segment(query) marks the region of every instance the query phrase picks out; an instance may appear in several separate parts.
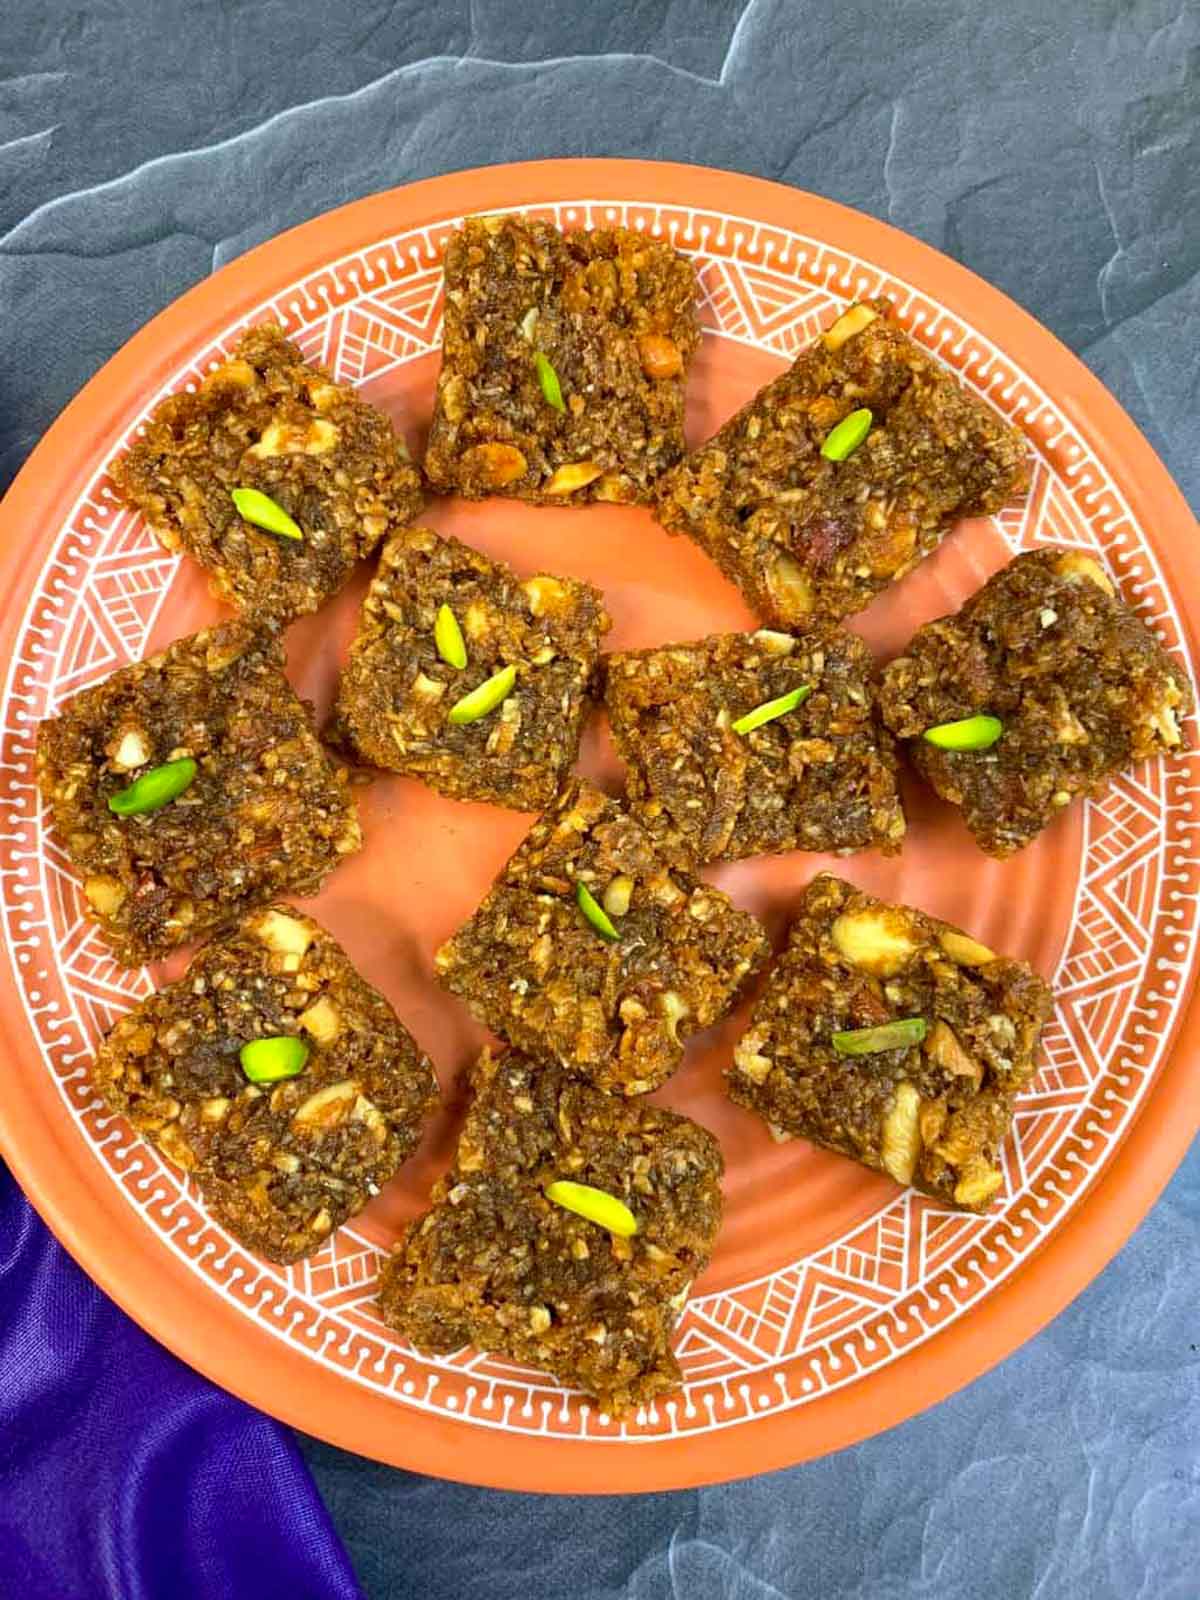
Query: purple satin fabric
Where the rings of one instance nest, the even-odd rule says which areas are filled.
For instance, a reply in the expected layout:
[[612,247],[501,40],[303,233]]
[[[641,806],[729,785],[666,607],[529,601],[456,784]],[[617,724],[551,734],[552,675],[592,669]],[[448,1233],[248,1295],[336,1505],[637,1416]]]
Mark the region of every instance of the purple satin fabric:
[[320,1600],[363,1600],[348,1559],[289,1432],[193,1373],[136,1326],[93,1285],[45,1229],[6,1170],[0,1165],[0,1594],[28,1600]]

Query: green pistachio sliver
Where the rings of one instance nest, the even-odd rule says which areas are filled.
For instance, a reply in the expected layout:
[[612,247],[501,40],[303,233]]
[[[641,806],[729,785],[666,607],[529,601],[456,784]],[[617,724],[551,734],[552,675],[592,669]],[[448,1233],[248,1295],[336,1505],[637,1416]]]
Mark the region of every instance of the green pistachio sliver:
[[601,937],[610,942],[617,942],[620,936],[612,921],[602,906],[581,881],[576,884],[576,897],[578,906],[585,919]]
[[554,367],[547,357],[541,352],[536,352],[533,359],[543,396],[549,405],[560,412],[565,412],[566,408],[563,399],[559,379]]
[[845,460],[864,442],[870,431],[873,421],[873,412],[868,408],[861,408],[852,412],[840,421],[828,434],[821,447],[821,455],[829,460],[837,462]]
[[436,646],[441,659],[455,669],[462,670],[467,666],[467,652],[462,632],[454,613],[448,604],[442,604],[437,613],[434,632]]
[[510,664],[487,679],[459,700],[449,711],[448,719],[451,724],[459,726],[470,724],[484,717],[497,708],[513,690],[516,681],[517,669],[515,665]]
[[865,1028],[833,1033],[831,1040],[835,1052],[844,1056],[859,1056],[900,1048],[907,1048],[921,1043],[928,1031],[925,1017],[914,1017]]
[[127,816],[145,814],[161,809],[186,791],[195,779],[198,770],[196,761],[188,756],[157,766],[144,773],[126,788],[111,795],[108,800],[108,807],[116,816]]
[[1003,725],[1000,719],[988,714],[979,714],[967,718],[936,725],[926,730],[923,736],[926,741],[939,748],[954,751],[978,751],[988,749],[998,741],[1003,731]]
[[623,1202],[607,1192],[589,1185],[567,1180],[559,1180],[551,1183],[545,1188],[546,1197],[554,1203],[622,1238],[632,1238],[638,1231],[638,1223],[633,1214]]
[[302,540],[304,536],[300,527],[288,513],[266,494],[254,488],[240,487],[230,491],[236,510],[244,520],[266,531],[294,540]]
[[761,704],[732,723],[732,730],[739,735],[744,735],[767,723],[787,714],[799,707],[812,692],[812,685],[802,685],[784,695]]
[[310,1053],[309,1045],[297,1036],[285,1035],[261,1038],[251,1041],[242,1046],[239,1052],[239,1058],[244,1074],[252,1083],[259,1084],[279,1082],[296,1076],[303,1070]]

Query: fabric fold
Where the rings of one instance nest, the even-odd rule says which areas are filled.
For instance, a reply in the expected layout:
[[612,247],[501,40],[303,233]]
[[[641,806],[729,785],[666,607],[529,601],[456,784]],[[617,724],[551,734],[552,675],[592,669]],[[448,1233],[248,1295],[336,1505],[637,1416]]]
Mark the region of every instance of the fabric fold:
[[42,1224],[5,1168],[0,1171],[0,1589],[29,1600],[363,1600],[349,1561],[290,1432],[195,1374],[134,1324],[86,1276]]

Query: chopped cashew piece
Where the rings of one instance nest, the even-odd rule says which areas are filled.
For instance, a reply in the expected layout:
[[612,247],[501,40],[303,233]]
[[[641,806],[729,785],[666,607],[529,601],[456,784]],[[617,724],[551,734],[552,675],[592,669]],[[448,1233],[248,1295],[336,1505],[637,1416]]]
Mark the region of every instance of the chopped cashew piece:
[[424,673],[419,671],[413,681],[412,692],[416,697],[430,702],[439,700],[444,696],[447,684],[431,678]]
[[334,448],[338,439],[338,429],[334,424],[323,418],[313,418],[306,426],[274,421],[267,426],[258,442],[250,449],[249,454],[260,459],[269,459],[292,454],[323,455]]
[[889,978],[900,972],[917,950],[909,920],[901,908],[875,904],[856,911],[845,912],[836,919],[831,930],[832,941],[839,953],[851,964],[878,977]]
[[801,567],[789,556],[781,552],[773,561],[768,578],[768,586],[779,611],[787,618],[805,615],[812,611],[815,602],[811,583]]
[[488,608],[482,603],[478,601],[473,601],[468,605],[463,621],[463,629],[472,640],[477,641],[485,637],[489,631],[490,625]]
[[301,1013],[298,1020],[301,1027],[320,1043],[330,1043],[336,1038],[340,1030],[340,1019],[336,1006],[327,996],[322,996]]
[[634,884],[633,877],[623,874],[614,878],[605,890],[602,901],[604,910],[611,916],[621,917],[627,914],[631,901]]
[[952,1075],[971,1078],[977,1085],[982,1079],[982,1066],[965,1051],[953,1030],[943,1019],[938,1019],[925,1041],[924,1048],[929,1057]]
[[372,1101],[359,1093],[354,1103],[353,1116],[355,1120],[364,1124],[370,1129],[379,1144],[383,1144],[387,1137],[387,1124],[384,1115]]
[[882,1136],[881,1159],[885,1170],[899,1183],[908,1184],[912,1181],[921,1147],[919,1126],[920,1096],[913,1084],[903,1081],[897,1085],[892,1105],[884,1121]]
[[101,874],[87,878],[83,886],[85,896],[92,907],[102,916],[111,916],[116,912],[126,897],[126,891],[118,879],[109,875]]
[[851,307],[837,319],[823,335],[822,342],[827,350],[835,351],[851,338],[862,331],[876,319],[878,314],[870,307],[864,304],[856,304]]
[[673,991],[668,990],[662,994],[660,1001],[660,1009],[666,1021],[667,1029],[673,1041],[678,1042],[678,1025],[689,1013],[689,1008],[679,995]]
[[308,1097],[297,1109],[292,1118],[293,1125],[308,1130],[325,1130],[335,1127],[343,1121],[350,1112],[359,1096],[359,1087],[353,1080],[347,1079],[326,1086]]
[[650,333],[642,335],[638,340],[639,359],[644,372],[649,377],[655,379],[677,376],[683,369],[682,353],[673,340],[664,335]]
[[993,1167],[981,1156],[975,1156],[968,1161],[954,1191],[954,1199],[957,1204],[968,1207],[977,1207],[989,1201],[1002,1185],[1003,1175],[1001,1171]]
[[586,486],[602,475],[604,468],[593,460],[563,465],[557,469],[543,487],[545,493],[552,495],[566,495]]
[[1164,704],[1148,719],[1148,724],[1157,733],[1164,744],[1171,747],[1179,745],[1182,737],[1177,718],[1170,705]]
[[125,770],[131,770],[143,765],[149,760],[150,752],[145,739],[139,730],[129,730],[121,738],[111,758],[114,765]]
[[947,929],[939,933],[939,941],[945,951],[958,965],[972,967],[986,965],[996,960],[996,956],[994,952],[981,943],[955,929]]
[[772,1059],[758,1052],[759,1048],[765,1041],[765,1031],[757,1029],[751,1029],[739,1040],[734,1052],[734,1063],[737,1070],[756,1084],[762,1084],[769,1075],[773,1064]]
[[193,1149],[179,1128],[177,1123],[169,1123],[155,1135],[155,1142],[164,1155],[174,1164],[185,1170],[190,1170],[195,1167],[197,1158]]
[[254,927],[255,935],[275,953],[287,957],[297,957],[297,965],[308,949],[312,941],[312,935],[302,922],[270,908],[260,916]]
[[1095,585],[1112,598],[1116,592],[1113,582],[1097,560],[1080,552],[1070,551],[1062,555],[1056,565],[1061,576],[1069,579],[1087,581]]
[[788,633],[764,628],[758,630],[751,636],[754,642],[772,656],[787,655],[793,652],[797,642],[794,636]]
[[465,453],[464,464],[478,462],[484,482],[490,487],[499,488],[513,482],[525,473],[528,463],[523,453],[514,446],[502,443],[488,442],[474,447]]
[[257,376],[253,367],[246,361],[239,358],[223,363],[213,370],[204,381],[202,386],[205,390],[225,384],[240,387],[250,387],[255,381]]
[[323,412],[332,409],[339,401],[341,397],[338,389],[335,385],[321,381],[309,385],[309,397],[314,407],[319,411]]
[[531,611],[536,616],[540,616],[561,606],[566,594],[564,586],[558,579],[544,575],[537,575],[527,580],[522,586],[527,594]]

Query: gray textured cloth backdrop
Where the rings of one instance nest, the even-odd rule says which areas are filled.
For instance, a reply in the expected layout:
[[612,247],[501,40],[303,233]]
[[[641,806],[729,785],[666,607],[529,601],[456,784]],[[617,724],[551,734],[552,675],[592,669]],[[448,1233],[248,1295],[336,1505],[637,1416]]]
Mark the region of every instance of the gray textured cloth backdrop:
[[[818,191],[892,221],[965,262],[1024,304],[1087,361],[1137,419],[1195,504],[1199,501],[1200,138],[1196,116],[1200,17],[1187,0],[1008,0],[865,0],[864,4],[770,0],[598,0],[545,6],[525,0],[263,0],[255,5],[205,0],[8,0],[0,19],[0,483],[6,483],[58,409],[133,331],[192,283],[276,231],[376,189],[474,164],[550,155],[650,155],[735,168]],[[765,1479],[679,1495],[587,1501],[500,1495],[395,1473],[311,1442],[307,1454],[370,1595],[444,1600],[617,1597],[982,1600],[1195,1600],[1200,1591],[1200,1242],[1200,1153],[1195,1149],[1159,1204],[1109,1270],[1039,1338],[969,1389],[921,1418],[834,1458]]]

